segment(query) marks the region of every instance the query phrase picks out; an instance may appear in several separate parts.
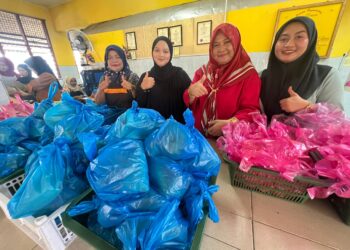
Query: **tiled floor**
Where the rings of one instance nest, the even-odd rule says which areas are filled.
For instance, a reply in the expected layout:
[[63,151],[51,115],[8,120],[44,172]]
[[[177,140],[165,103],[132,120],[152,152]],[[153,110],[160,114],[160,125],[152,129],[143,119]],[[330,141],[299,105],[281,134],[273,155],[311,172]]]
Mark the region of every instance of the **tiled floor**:
[[[231,249],[282,250],[311,250],[350,249],[350,226],[344,225],[331,206],[324,200],[309,201],[302,205],[289,202],[263,195],[235,188],[230,185],[227,165],[223,163],[217,182],[221,190],[213,196],[220,214],[220,222],[217,224],[207,221],[201,245],[201,250],[227,250]],[[28,250],[32,249],[39,250],[40,248],[7,220],[1,212],[0,217],[0,250],[8,250]],[[79,238],[69,246],[68,250],[88,250],[94,249]]]

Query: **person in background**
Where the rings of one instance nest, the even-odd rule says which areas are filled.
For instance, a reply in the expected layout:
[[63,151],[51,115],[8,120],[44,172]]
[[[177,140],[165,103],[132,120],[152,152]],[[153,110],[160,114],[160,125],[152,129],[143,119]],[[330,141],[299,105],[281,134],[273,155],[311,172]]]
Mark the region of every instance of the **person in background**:
[[222,127],[231,122],[235,122],[239,120],[251,120],[249,113],[259,111],[259,98],[261,82],[257,73],[248,55],[241,44],[240,33],[236,27],[227,23],[219,25],[213,32],[209,47],[209,62],[196,71],[191,85],[185,92],[183,97],[185,102],[191,109],[195,118],[195,125],[197,129],[207,136],[212,136],[216,137],[222,135]]
[[316,51],[317,35],[317,30],[312,19],[301,16],[292,19],[288,21],[280,28],[276,34],[268,63],[267,69],[263,71],[261,77],[262,83],[261,100],[264,112],[270,120],[273,115],[284,113],[293,113],[308,108],[314,103],[327,102],[343,108],[343,85],[336,69],[329,66],[318,64],[319,57]]
[[17,76],[15,72],[14,71],[14,65],[11,60],[5,57],[0,57],[0,79],[5,85],[5,86],[17,80]]
[[[48,97],[48,93],[51,82],[58,81],[53,72],[47,63],[42,57],[38,56],[33,56],[24,61],[36,74],[37,74],[38,78],[32,80],[27,84],[29,92],[33,93],[37,102],[40,102]],[[53,101],[57,101],[61,99],[61,91],[59,90],[54,97]]]
[[18,72],[19,74],[19,78],[18,76],[17,81],[21,82],[23,84],[28,84],[31,80],[35,79],[32,76],[32,72],[29,67],[25,64],[19,64],[17,67]]
[[95,97],[95,102],[98,104],[106,103],[109,107],[126,108],[130,108],[133,101],[135,97],[135,90],[139,77],[133,72],[130,69],[123,50],[119,46],[111,45],[106,48],[105,53],[105,68],[106,72],[101,80],[97,91]]
[[187,74],[182,68],[173,66],[171,62],[173,51],[173,47],[171,42],[167,37],[161,36],[154,40],[152,47],[152,56],[154,63],[154,65],[149,72],[143,73],[137,86],[136,93],[136,99],[140,107],[153,109],[157,111],[166,118],[168,118],[172,115],[179,122],[184,123],[183,114],[186,108],[185,104],[182,98],[183,93],[188,87],[191,81],[191,80]]
[[77,79],[74,77],[67,77],[66,80],[63,90],[64,91],[69,93],[71,97],[83,96],[84,94],[84,92],[81,87],[77,83]]
[[[32,76],[32,72],[29,67],[25,64],[19,64],[17,67],[17,68],[19,75],[17,79],[17,81],[23,84],[27,85],[30,81],[34,79]],[[21,92],[20,94],[22,99],[27,101],[32,102],[36,101],[35,97],[32,93],[24,92],[26,93]]]
[[16,94],[25,95],[29,94],[27,92],[28,90],[26,86],[18,81],[17,80],[17,75],[14,71],[14,66],[11,60],[5,57],[0,57],[0,81],[2,82],[10,96],[14,96]]

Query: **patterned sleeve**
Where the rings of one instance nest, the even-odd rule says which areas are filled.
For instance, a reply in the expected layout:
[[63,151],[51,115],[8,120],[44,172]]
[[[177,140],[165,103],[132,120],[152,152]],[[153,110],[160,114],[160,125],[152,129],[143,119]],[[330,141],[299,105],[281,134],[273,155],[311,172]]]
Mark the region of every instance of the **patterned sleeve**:
[[138,75],[136,73],[132,72],[131,73],[128,79],[129,82],[134,85],[137,86],[139,79]]

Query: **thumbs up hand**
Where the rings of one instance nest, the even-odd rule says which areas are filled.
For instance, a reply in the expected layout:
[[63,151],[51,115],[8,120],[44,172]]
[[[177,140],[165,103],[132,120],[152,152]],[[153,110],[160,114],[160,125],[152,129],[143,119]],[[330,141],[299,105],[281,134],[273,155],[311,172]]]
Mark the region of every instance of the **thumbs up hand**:
[[206,79],[206,75],[203,75],[200,80],[190,85],[189,89],[188,87],[188,92],[190,97],[190,101],[192,98],[192,102],[195,98],[203,96],[208,94],[207,88],[203,85]]
[[132,90],[133,89],[133,85],[125,79],[124,75],[122,75],[121,78],[122,79],[121,86],[126,89],[128,90]]
[[302,98],[293,90],[291,86],[288,88],[288,92],[290,96],[290,97],[280,100],[280,103],[281,109],[285,111],[285,112],[292,113],[299,111],[308,107],[309,105],[310,107],[310,102]]
[[141,83],[141,88],[144,90],[150,89],[155,85],[155,81],[153,77],[149,77],[148,74],[148,73],[147,71],[144,77],[142,82]]

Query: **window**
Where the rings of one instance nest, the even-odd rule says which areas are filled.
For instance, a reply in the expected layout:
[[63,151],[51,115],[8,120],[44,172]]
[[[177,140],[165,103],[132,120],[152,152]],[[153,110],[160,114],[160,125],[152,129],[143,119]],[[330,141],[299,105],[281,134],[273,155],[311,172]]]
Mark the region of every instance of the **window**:
[[59,73],[48,34],[45,21],[40,19],[35,18],[2,11],[0,11],[0,54],[7,57],[14,63],[15,67],[19,64],[24,63],[24,60],[32,56],[40,56],[45,59],[58,78],[59,77]]

